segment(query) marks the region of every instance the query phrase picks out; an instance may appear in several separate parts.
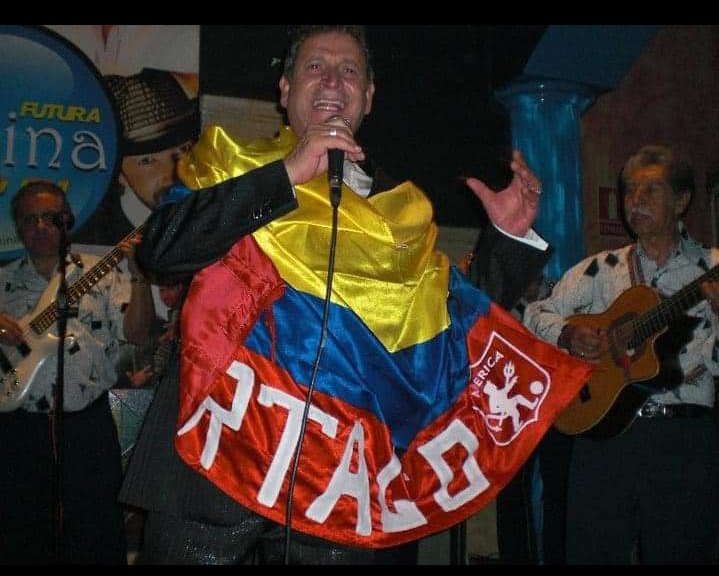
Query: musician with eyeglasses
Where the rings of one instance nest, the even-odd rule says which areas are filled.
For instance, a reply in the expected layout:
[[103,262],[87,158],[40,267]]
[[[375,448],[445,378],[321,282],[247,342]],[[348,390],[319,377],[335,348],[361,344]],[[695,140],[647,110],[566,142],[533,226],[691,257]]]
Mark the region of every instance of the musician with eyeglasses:
[[594,375],[554,423],[559,430],[576,436],[570,467],[567,509],[567,562],[573,564],[712,564],[719,528],[719,438],[716,413],[714,380],[719,374],[719,281],[719,250],[693,240],[681,220],[689,206],[695,187],[692,169],[669,148],[651,145],[640,148],[626,163],[620,176],[625,220],[637,240],[629,245],[589,256],[567,271],[548,298],[528,305],[523,321],[538,335],[599,366]]
[[[35,181],[21,187],[11,201],[11,210],[17,233],[27,254],[0,269],[0,463],[0,564],[126,564],[126,548],[122,511],[115,503],[122,476],[120,446],[106,391],[117,382],[114,364],[121,340],[140,342],[147,337],[147,318],[155,313],[149,284],[138,274],[133,255],[136,239],[126,239],[104,258],[88,254],[68,254],[66,269],[67,301],[78,310],[68,318],[64,363],[64,402],[61,498],[53,497],[53,446],[51,413],[54,409],[53,388],[57,378],[57,308],[56,303],[61,242],[74,223],[73,213],[62,188],[49,181]],[[61,504],[62,530],[56,532],[54,518],[58,500]],[[129,255],[129,274],[114,267],[125,255]],[[55,542],[58,532],[63,538]]]

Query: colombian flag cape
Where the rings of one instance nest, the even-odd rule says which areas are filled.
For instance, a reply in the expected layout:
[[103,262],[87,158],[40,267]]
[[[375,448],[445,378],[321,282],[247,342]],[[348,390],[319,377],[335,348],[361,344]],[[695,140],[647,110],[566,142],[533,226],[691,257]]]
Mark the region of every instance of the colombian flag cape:
[[[294,493],[292,528],[345,545],[377,548],[397,545],[453,526],[490,502],[524,462],[556,416],[579,390],[593,368],[534,337],[517,321],[466,280],[434,246],[437,233],[429,201],[417,187],[408,182],[365,200],[345,187],[340,208],[337,253],[327,336],[309,412]],[[325,175],[296,188],[299,208],[237,242],[223,258],[195,275],[183,311],[180,403],[176,447],[183,460],[242,505],[276,522],[284,523],[288,486],[320,334],[331,227],[331,213]],[[181,169],[182,180],[191,188],[203,188],[285,156],[297,140],[288,127],[276,139],[238,145],[217,128],[210,128]]]

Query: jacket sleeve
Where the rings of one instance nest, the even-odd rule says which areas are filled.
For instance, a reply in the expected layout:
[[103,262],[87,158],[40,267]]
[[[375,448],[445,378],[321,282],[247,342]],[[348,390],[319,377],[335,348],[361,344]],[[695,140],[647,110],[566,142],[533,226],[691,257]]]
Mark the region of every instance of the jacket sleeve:
[[297,200],[283,164],[280,160],[213,186],[192,192],[179,201],[162,205],[153,212],[146,222],[142,240],[137,249],[137,261],[143,271],[157,281],[175,281],[188,278],[197,271],[219,259],[241,238],[273,220],[297,208]]
[[511,309],[520,299],[528,285],[539,276],[543,267],[551,255],[551,249],[541,250],[514,239],[501,232],[492,224],[488,224],[481,232],[470,268],[470,279],[487,293],[493,300],[507,309]]

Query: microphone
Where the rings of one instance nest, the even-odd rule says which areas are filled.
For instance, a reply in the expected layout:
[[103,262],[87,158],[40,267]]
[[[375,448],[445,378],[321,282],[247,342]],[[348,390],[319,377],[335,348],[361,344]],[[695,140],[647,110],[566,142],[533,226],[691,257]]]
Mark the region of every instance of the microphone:
[[343,173],[344,151],[340,149],[327,149],[328,159],[328,180],[330,191],[330,200],[333,207],[338,207],[341,199],[341,189],[343,178]]

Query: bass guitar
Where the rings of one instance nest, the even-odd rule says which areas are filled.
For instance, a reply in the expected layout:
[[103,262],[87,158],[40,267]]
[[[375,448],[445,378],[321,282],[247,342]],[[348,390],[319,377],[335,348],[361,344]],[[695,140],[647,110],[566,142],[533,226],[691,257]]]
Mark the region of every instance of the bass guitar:
[[[24,340],[18,347],[0,346],[0,412],[11,412],[22,404],[31,388],[33,380],[42,366],[57,354],[59,338],[51,331],[58,317],[58,310],[55,301],[60,278],[57,274],[48,285],[34,311],[17,322],[23,330]],[[67,305],[74,304],[109,272],[115,268],[124,257],[120,244],[131,240],[142,233],[145,225],[141,225],[128,235],[96,264],[67,289]],[[72,345],[72,338],[69,334],[66,340],[68,347]]]

